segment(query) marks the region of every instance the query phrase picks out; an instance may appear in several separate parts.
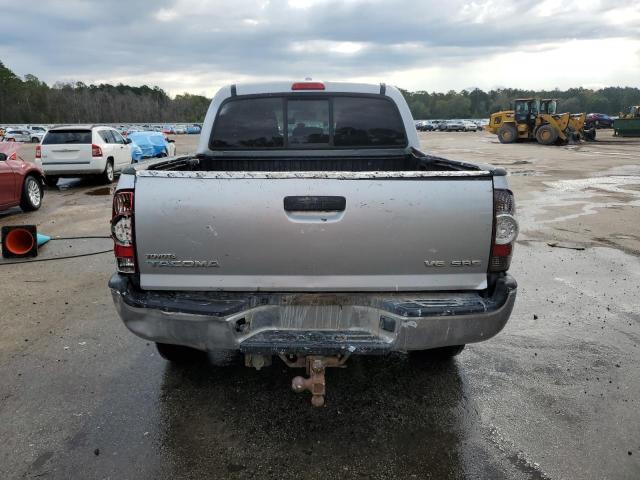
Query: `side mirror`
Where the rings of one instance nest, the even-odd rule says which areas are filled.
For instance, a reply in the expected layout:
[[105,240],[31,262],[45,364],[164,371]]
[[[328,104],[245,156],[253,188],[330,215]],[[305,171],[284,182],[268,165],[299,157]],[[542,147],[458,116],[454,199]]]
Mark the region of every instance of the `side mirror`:
[[8,157],[7,156],[5,153],[0,153],[0,161],[6,161]]
[[124,141],[125,139],[125,144],[131,144],[132,142],[133,141],[129,138],[125,138]]

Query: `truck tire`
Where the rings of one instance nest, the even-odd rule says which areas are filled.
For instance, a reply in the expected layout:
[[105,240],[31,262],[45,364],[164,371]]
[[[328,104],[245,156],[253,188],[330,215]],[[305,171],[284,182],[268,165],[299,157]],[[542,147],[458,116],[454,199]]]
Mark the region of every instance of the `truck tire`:
[[447,361],[458,355],[464,350],[465,346],[464,344],[462,345],[457,345],[425,350],[409,351],[410,360],[425,363],[440,362]]
[[22,190],[20,205],[21,209],[26,212],[38,210],[42,204],[43,192],[42,184],[37,178],[32,175],[28,175],[25,179]]
[[101,179],[103,183],[107,184],[111,184],[113,182],[114,178],[114,171],[113,160],[108,160],[104,171],[101,175]]
[[162,358],[173,363],[192,363],[203,359],[205,356],[203,352],[185,346],[161,343],[156,343],[156,347],[158,352]]
[[591,128],[593,129],[585,130],[584,133],[585,139],[588,141],[595,141],[596,137],[596,130],[595,128]]
[[46,177],[45,175],[45,184],[50,187],[56,187],[58,182],[59,178],[58,176],[51,176],[47,175]]
[[551,145],[555,143],[558,138],[558,134],[554,127],[548,124],[544,124],[538,128],[535,135],[537,142],[543,145]]
[[517,136],[517,131],[514,125],[510,124],[505,124],[500,127],[498,134],[498,138],[500,142],[504,144],[513,143],[517,140],[518,134]]

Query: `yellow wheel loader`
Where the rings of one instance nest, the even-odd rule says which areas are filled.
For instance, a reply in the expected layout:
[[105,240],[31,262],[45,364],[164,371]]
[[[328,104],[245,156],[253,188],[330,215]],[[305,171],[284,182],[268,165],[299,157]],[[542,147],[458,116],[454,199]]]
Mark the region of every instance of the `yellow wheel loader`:
[[582,138],[595,139],[595,129],[585,128],[586,114],[557,113],[557,99],[548,99],[522,98],[514,100],[514,110],[497,112],[491,115],[488,129],[491,133],[496,134],[501,143],[511,143],[521,140],[536,140],[539,144],[548,145],[559,143],[565,143],[571,140],[578,140]]

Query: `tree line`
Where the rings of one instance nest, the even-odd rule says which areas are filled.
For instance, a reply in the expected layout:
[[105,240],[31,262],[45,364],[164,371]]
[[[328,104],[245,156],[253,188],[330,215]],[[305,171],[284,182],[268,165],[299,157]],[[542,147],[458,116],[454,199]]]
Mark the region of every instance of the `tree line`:
[[[81,82],[59,82],[50,86],[30,73],[21,78],[0,62],[0,123],[15,124],[97,123],[192,122],[202,122],[210,102],[207,97],[185,93],[172,98],[162,89],[158,87],[101,84],[97,85],[87,85]],[[566,90],[537,91],[505,88],[485,92],[479,89],[433,93],[424,91],[410,92],[402,90],[415,119],[485,118],[494,112],[511,108],[513,99],[524,97],[559,98],[559,110],[573,113],[592,112],[615,114],[625,110],[631,105],[640,105],[640,89],[629,87],[609,87],[597,90],[574,88]]]
[[157,122],[202,122],[211,100],[203,96],[185,93],[172,99],[162,88],[145,86],[136,87],[120,84],[114,86],[109,84],[87,85],[81,82],[65,83],[59,82],[49,86],[30,73],[22,79],[0,62],[0,123],[50,124],[63,123],[130,123]]
[[465,90],[460,92],[452,91],[445,93],[431,93],[424,91],[412,92],[402,91],[415,119],[488,118],[492,112],[513,109],[513,100],[517,98],[547,98],[558,99],[558,108],[560,112],[581,113],[602,113],[615,115],[627,110],[629,106],[640,104],[640,89],[631,87],[610,87],[594,90],[580,87],[566,90],[529,90],[506,88],[495,89],[488,92],[479,89]]

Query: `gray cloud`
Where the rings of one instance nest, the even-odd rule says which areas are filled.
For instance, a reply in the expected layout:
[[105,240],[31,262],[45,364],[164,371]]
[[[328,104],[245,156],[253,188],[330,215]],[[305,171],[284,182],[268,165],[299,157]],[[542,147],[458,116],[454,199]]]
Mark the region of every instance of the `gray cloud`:
[[[286,0],[262,1],[194,1],[176,0],[111,2],[70,0],[53,2],[12,2],[0,0],[0,8],[6,20],[0,40],[0,60],[20,74],[33,73],[47,81],[79,79],[91,80],[140,77],[140,83],[151,73],[156,78],[181,73],[213,76],[221,72],[228,76],[249,77],[299,77],[310,74],[326,78],[383,76],[387,73],[429,66],[459,65],[499,53],[536,51],[543,44],[557,44],[575,39],[637,38],[640,31],[640,8],[635,0],[611,2],[586,0],[564,3],[568,8],[553,6],[559,3],[528,0],[501,2],[488,0],[464,1],[326,1],[312,2],[305,8],[292,8]],[[611,22],[611,15],[626,9],[635,14],[629,21]],[[561,8],[553,15],[544,18],[545,8]]]

